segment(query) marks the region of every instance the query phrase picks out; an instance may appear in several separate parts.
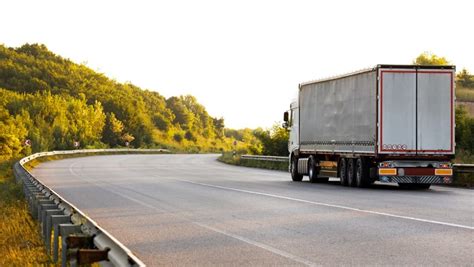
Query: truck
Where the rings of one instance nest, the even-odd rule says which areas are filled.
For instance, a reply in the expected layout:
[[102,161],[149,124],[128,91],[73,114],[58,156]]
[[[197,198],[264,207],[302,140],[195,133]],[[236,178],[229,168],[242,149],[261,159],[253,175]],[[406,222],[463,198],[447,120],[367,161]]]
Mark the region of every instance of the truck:
[[289,154],[289,170],[293,181],[300,182],[306,174],[311,182],[326,182],[331,177],[338,177],[343,186],[364,187],[376,182],[389,183],[397,183],[401,187],[427,189],[433,184],[452,184],[453,170],[451,161],[455,153],[455,82],[455,66],[391,65],[381,65],[339,76],[306,82],[299,84],[297,99],[290,104],[290,109],[284,113],[285,126],[290,129],[288,146]]

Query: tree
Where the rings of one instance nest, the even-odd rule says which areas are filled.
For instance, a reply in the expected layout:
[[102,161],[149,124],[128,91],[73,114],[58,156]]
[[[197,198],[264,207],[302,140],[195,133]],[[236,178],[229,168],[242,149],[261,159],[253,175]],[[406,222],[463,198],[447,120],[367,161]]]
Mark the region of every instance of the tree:
[[448,65],[451,63],[444,57],[439,57],[436,55],[429,52],[424,52],[418,56],[413,62],[413,64],[418,65]]
[[469,88],[474,89],[474,75],[471,75],[468,71],[468,70],[464,68],[461,72],[458,73],[456,77],[458,86],[466,88]]
[[464,106],[461,105],[456,108],[455,120],[456,124],[455,132],[457,149],[466,150],[469,154],[474,155],[474,118],[469,116]]
[[119,144],[122,139],[122,132],[124,128],[124,126],[122,122],[116,118],[115,114],[111,112],[106,114],[106,119],[104,128],[102,136],[102,141],[107,144],[108,144],[112,147],[119,145]]
[[266,155],[283,156],[288,156],[288,143],[289,133],[285,128],[281,127],[281,123],[275,123],[272,128],[267,130],[257,129],[254,133],[257,138],[261,141],[263,147],[262,150],[262,154]]
[[216,119],[218,118],[213,118],[213,124],[215,129],[216,135],[220,138],[224,137],[224,129],[225,127],[224,118],[220,117],[222,118]]
[[195,117],[193,113],[189,110],[183,102],[181,98],[177,97],[171,97],[166,101],[167,105],[175,115],[175,117],[173,122],[179,124],[181,128],[186,129],[192,129],[194,122]]
[[[113,147],[133,138],[134,147],[174,146],[178,149],[198,148],[207,151],[226,150],[232,148],[233,137],[224,137],[224,118],[214,118],[208,114],[204,106],[199,103],[195,97],[189,95],[166,98],[155,92],[143,89],[130,83],[120,83],[92,70],[83,64],[77,64],[48,50],[46,46],[39,44],[26,44],[19,48],[10,48],[0,44],[0,89],[0,108],[8,112],[7,118],[0,118],[0,123],[14,129],[8,118],[18,118],[17,127],[27,129],[25,138],[31,139],[33,152],[57,149],[71,149],[74,141],[79,141],[83,147]],[[24,138],[0,129],[0,134],[4,134],[1,145],[8,144],[4,149],[11,156],[28,153],[29,148],[21,148],[16,144],[22,144]],[[261,151],[260,141],[250,132],[239,143],[239,148],[256,153]]]

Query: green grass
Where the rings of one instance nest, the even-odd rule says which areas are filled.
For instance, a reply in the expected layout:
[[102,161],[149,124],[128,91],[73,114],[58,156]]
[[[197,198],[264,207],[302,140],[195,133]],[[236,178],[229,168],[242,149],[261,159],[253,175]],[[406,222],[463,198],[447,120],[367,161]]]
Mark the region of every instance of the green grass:
[[463,88],[459,87],[461,88],[456,88],[456,100],[459,101],[474,102],[474,89]]
[[38,223],[34,221],[30,214],[23,194],[21,185],[17,184],[13,176],[12,166],[13,160],[0,163],[0,257],[0,266],[20,266],[43,265],[51,265],[51,260],[46,253],[44,243],[40,236],[40,229]]
[[[467,187],[471,188],[474,187],[474,173],[464,173],[462,174],[456,174],[454,178],[453,185],[463,187]],[[456,157],[454,161],[456,163],[462,163],[473,164],[474,162],[474,155],[466,151],[461,149],[457,149],[456,153]]]
[[220,161],[229,164],[241,166],[260,168],[267,169],[284,171],[288,171],[288,162],[276,162],[268,161],[252,160],[242,159],[239,154],[234,156],[232,153],[224,153],[217,159]]

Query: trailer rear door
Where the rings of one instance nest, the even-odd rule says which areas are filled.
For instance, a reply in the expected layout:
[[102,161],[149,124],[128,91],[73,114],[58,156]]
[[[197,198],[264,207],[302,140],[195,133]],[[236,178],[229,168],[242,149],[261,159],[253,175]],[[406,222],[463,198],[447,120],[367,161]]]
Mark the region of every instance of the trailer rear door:
[[379,124],[378,131],[378,153],[385,154],[454,154],[454,135],[453,128],[454,112],[453,81],[454,69],[426,69],[413,67],[404,69],[384,68],[379,68],[379,109],[378,120]]
[[417,69],[417,96],[418,101],[417,132],[417,152],[424,154],[450,154],[454,152],[454,143],[453,122],[454,113],[453,108],[454,104],[453,99],[454,90],[453,85],[454,70],[439,70]]

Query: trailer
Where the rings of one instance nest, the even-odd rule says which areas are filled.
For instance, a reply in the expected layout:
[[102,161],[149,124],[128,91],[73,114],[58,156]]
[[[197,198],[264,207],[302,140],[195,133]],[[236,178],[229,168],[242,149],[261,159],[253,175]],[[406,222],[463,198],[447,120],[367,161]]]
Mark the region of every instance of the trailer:
[[455,66],[378,65],[372,68],[330,78],[301,83],[299,87],[297,100],[290,104],[290,110],[284,113],[284,121],[290,130],[289,145],[289,169],[293,181],[301,181],[304,175],[308,175],[311,182],[327,181],[329,177],[339,177],[342,185],[363,187],[376,181],[398,184],[405,187],[429,188],[431,184],[444,184],[452,182],[453,169],[450,160],[454,157],[455,149],[454,124],[455,112],[454,105],[455,99],[454,90]]

